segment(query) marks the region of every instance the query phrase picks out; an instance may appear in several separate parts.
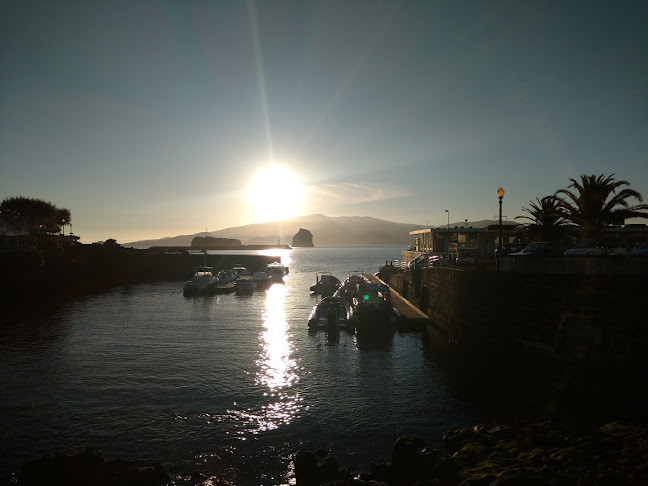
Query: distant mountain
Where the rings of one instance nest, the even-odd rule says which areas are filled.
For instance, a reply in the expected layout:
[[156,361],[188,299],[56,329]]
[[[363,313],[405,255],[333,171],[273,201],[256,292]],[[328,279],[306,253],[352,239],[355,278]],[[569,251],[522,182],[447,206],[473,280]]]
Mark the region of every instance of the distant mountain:
[[[327,246],[411,245],[413,238],[409,235],[410,231],[424,228],[425,226],[412,224],[396,223],[369,217],[329,217],[319,214],[284,220],[229,228],[217,231],[208,232],[207,236],[223,238],[232,238],[239,239],[245,245],[252,245],[291,244],[293,236],[302,228],[309,230],[313,234],[314,246]],[[126,247],[147,248],[154,246],[190,246],[193,238],[197,236],[204,237],[205,231],[191,235],[182,235],[153,240],[144,240],[121,244]]]
[[[312,233],[315,247],[336,246],[411,245],[415,239],[408,232],[425,228],[424,225],[397,223],[370,217],[329,217],[319,214],[284,220],[229,228],[206,233],[211,237],[240,239],[243,245],[270,245],[277,244],[290,245],[293,237],[302,227]],[[191,235],[183,235],[153,240],[144,240],[121,244],[126,247],[147,248],[154,246],[190,246],[193,237],[205,237],[205,231]],[[450,228],[470,226],[476,228],[498,223],[492,219],[482,221],[451,223]],[[442,224],[439,228],[446,228]]]

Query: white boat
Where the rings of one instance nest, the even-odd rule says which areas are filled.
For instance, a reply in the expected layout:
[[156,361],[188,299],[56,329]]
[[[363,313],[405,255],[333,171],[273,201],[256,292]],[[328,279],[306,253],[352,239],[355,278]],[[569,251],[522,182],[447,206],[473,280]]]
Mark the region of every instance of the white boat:
[[215,293],[218,283],[218,279],[213,274],[213,267],[205,266],[201,266],[195,268],[193,277],[183,284],[183,293],[186,295],[207,295]]
[[278,282],[283,281],[284,276],[288,274],[289,270],[287,266],[285,266],[279,262],[275,261],[276,262],[271,263],[266,266],[266,271],[273,279],[273,281]]
[[248,269],[243,265],[239,263],[235,263],[230,271],[238,277],[236,278],[247,277],[251,275]]
[[249,294],[254,292],[257,286],[256,282],[249,277],[240,277],[235,282],[235,291],[237,295]]
[[268,273],[261,271],[257,271],[252,274],[251,280],[256,283],[256,289],[266,289],[272,284],[274,279]]

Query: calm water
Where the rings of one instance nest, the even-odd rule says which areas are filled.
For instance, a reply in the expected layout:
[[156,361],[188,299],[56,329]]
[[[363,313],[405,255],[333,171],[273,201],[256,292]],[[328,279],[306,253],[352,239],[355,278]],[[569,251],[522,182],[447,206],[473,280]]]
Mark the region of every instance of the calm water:
[[398,333],[379,342],[364,342],[349,334],[308,333],[306,319],[317,299],[309,291],[317,272],[329,271],[342,280],[351,269],[374,274],[386,260],[400,260],[400,247],[294,249],[276,252],[291,269],[285,283],[250,296],[227,295],[187,298],[182,295],[182,282],[160,282],[118,288],[69,303],[44,315],[15,318],[0,328],[0,372],[3,377],[0,414],[2,477],[6,477],[22,463],[60,449],[82,450],[88,447],[100,449],[107,458],[153,459],[164,463],[179,485],[192,470],[221,475],[244,485],[290,483],[292,455],[300,448],[327,448],[341,463],[359,471],[367,470],[368,460],[389,461],[392,442],[401,434],[413,434],[440,448],[443,431],[491,420],[495,417],[444,361],[444,342],[418,332]]

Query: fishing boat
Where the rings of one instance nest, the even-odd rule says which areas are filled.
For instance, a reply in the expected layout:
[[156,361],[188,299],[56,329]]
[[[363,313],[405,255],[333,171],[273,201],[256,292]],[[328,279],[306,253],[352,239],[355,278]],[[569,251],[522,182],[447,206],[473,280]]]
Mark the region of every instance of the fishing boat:
[[316,330],[323,329],[327,330],[344,329],[351,331],[355,330],[356,320],[353,309],[349,303],[343,299],[336,297],[329,296],[324,298],[313,307],[308,319],[308,324],[309,330]]

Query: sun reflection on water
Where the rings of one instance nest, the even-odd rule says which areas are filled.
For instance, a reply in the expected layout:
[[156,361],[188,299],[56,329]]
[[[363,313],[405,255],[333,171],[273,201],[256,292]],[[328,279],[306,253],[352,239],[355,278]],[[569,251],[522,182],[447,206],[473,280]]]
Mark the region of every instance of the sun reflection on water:
[[288,424],[299,415],[302,408],[303,399],[291,389],[299,380],[296,361],[292,357],[293,345],[291,341],[285,312],[286,286],[274,284],[266,292],[265,307],[263,313],[263,332],[259,335],[260,351],[257,361],[257,371],[255,382],[263,396],[271,400],[257,410],[252,409],[242,410],[228,410],[229,417],[234,420],[243,422],[245,431],[253,434],[276,429],[282,425]]

